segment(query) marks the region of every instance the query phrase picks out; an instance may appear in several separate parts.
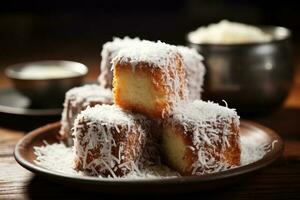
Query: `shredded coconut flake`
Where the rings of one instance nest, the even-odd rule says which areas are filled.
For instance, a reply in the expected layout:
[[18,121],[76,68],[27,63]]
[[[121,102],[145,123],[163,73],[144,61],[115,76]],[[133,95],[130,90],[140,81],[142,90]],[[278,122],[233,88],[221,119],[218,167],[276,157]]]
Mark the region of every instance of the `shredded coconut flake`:
[[194,49],[182,46],[178,46],[178,49],[183,59],[183,63],[185,68],[187,84],[187,87],[189,91],[189,99],[192,100],[200,99],[201,97],[201,93],[203,90],[202,88],[204,80],[204,76],[206,71],[204,66],[202,62],[203,61],[203,57]]
[[136,44],[120,50],[117,55],[112,61],[113,63],[120,62],[120,63],[124,62],[128,63],[129,62],[133,66],[137,65],[139,63],[146,63],[152,67],[156,67],[165,68],[169,66],[178,58],[179,52],[176,46],[167,44],[163,42],[159,41],[158,42],[154,42],[146,40],[142,40],[141,42],[136,43]]
[[[118,66],[118,67],[122,67],[122,65],[129,65],[132,69],[133,73],[135,72],[135,68],[140,67],[146,67],[153,70],[154,69],[159,70],[161,75],[159,82],[153,84],[161,84],[159,87],[165,88],[164,89],[168,102],[165,106],[162,111],[162,118],[165,118],[169,113],[173,104],[183,99],[187,99],[187,87],[185,77],[185,72],[182,57],[177,47],[173,45],[170,45],[159,41],[155,42],[144,40],[137,44],[127,48],[120,50],[117,56],[112,61],[113,65],[113,69]],[[159,77],[151,79],[154,81]]]
[[[36,156],[35,163],[40,166],[49,170],[66,174],[72,175],[83,176],[87,176],[83,173],[78,172],[73,169],[73,165],[74,151],[72,147],[68,147],[61,143],[47,144],[46,142],[44,146],[38,146],[34,147],[34,152]],[[246,165],[254,162],[264,157],[269,150],[270,152],[272,144],[276,144],[276,140],[271,143],[259,144],[250,140],[246,137],[240,137],[241,145],[241,166]],[[138,173],[132,172],[123,177],[119,177],[114,179],[133,179],[166,178],[177,177],[181,176],[178,173],[163,165],[146,166]],[[99,179],[112,179],[110,178],[99,176]]]
[[266,143],[268,142],[260,143],[256,140],[251,140],[251,138],[244,137],[240,137],[241,155],[241,163],[242,165],[246,165],[254,162],[263,158],[265,155],[267,153],[273,149],[275,144],[279,141],[276,140],[272,141],[272,143]]
[[59,143],[49,144],[45,142],[44,141],[45,145],[43,146],[35,146],[34,148],[34,152],[36,156],[35,163],[47,169],[50,169],[61,173],[70,174],[78,174],[78,172],[73,169],[73,162],[74,158],[73,151],[72,147],[68,147],[62,143]]
[[92,84],[89,85],[85,85],[80,87],[76,87],[71,89],[66,93],[65,98],[64,105],[64,109],[62,113],[62,117],[61,122],[62,126],[60,132],[60,133],[64,139],[68,140],[68,141],[71,146],[72,142],[71,135],[71,131],[73,127],[74,121],[78,114],[89,106],[93,106],[97,104],[113,104],[112,93],[111,89],[106,89],[98,85]]
[[[184,128],[184,134],[190,135],[188,136],[192,138],[193,147],[197,150],[193,151],[198,154],[198,159],[192,164],[193,174],[203,174],[210,173],[233,167],[226,163],[226,158],[223,158],[224,153],[230,145],[228,138],[232,137],[235,141],[234,144],[238,143],[239,117],[233,108],[231,109],[224,107],[212,102],[207,102],[199,100],[196,100],[192,102],[183,101],[176,104],[171,116],[164,124],[168,126],[176,127],[178,125]],[[215,148],[221,145],[221,149]],[[220,158],[220,161],[217,159]]]
[[65,98],[68,99],[72,99],[72,100],[77,102],[78,103],[87,103],[88,105],[88,102],[93,101],[105,102],[112,101],[112,92],[110,89],[106,89],[98,85],[94,84],[89,84],[91,85],[86,85],[79,87],[77,87],[73,88],[66,93]]
[[113,177],[123,176],[130,172],[134,172],[139,173],[140,166],[144,164],[144,160],[150,162],[151,153],[155,154],[153,150],[149,155],[146,150],[153,145],[151,141],[153,140],[152,134],[150,132],[150,121],[143,116],[138,114],[134,114],[129,111],[124,110],[115,105],[98,105],[92,108],[88,108],[79,114],[75,121],[73,134],[74,136],[75,158],[76,168],[84,170],[88,173],[95,175],[99,175],[108,174]]
[[138,118],[143,119],[147,119],[143,116],[138,114],[130,114],[131,112],[114,105],[96,105],[95,107],[91,108],[90,107],[83,111],[78,115],[77,119],[81,119],[88,115],[90,121],[92,119],[91,123],[97,122],[110,124],[114,126],[115,126],[115,124],[133,125],[136,119]]
[[[203,57],[195,50],[187,47],[181,46],[177,46],[177,50],[176,50],[175,46],[166,44],[162,42],[154,42],[145,40],[141,40],[137,38],[132,39],[128,37],[122,38],[114,38],[113,41],[105,43],[102,50],[101,73],[98,80],[102,86],[112,88],[113,72],[113,67],[111,62],[115,59],[115,61],[122,62],[126,61],[130,62],[134,66],[140,62],[145,62],[150,63],[151,66],[156,67],[161,67],[167,64],[172,62],[172,56],[177,51],[179,52],[182,57],[185,68],[186,74],[187,84],[189,92],[189,98],[192,100],[196,99],[200,99],[202,90],[203,81],[203,77],[205,73],[205,69],[202,63]],[[135,70],[135,67],[132,68]]]
[[[84,172],[78,172],[73,169],[74,151],[73,147],[68,147],[62,143],[58,143],[50,144],[45,143],[45,146],[34,147],[34,152],[36,156],[35,163],[38,165],[47,169],[66,174],[68,175],[87,176]],[[100,175],[98,179],[134,179],[165,178],[176,177],[180,175],[176,172],[163,165],[154,165],[156,166],[151,165],[147,166],[145,165],[143,168],[133,171],[126,175],[122,177],[104,177]]]
[[200,100],[196,100],[192,102],[190,102],[182,101],[176,105],[173,111],[173,117],[178,120],[181,121],[193,121],[199,123],[211,120],[215,120],[218,118],[236,118],[238,119],[237,113],[236,113],[235,109],[231,109],[209,101],[207,102]]

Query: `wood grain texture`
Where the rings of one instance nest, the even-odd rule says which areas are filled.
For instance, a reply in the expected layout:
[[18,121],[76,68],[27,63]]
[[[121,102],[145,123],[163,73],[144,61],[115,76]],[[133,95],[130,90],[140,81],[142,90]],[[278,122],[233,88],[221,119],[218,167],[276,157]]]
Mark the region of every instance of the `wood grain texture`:
[[16,162],[12,156],[8,157],[6,156],[4,157],[0,157],[0,199],[26,199],[27,190],[30,180],[33,176],[33,174],[26,170],[16,163]]
[[17,140],[18,140],[24,136],[24,133],[22,132],[13,131],[8,129],[0,128],[0,158],[3,157],[8,156],[12,156],[13,152],[13,149],[15,145]]

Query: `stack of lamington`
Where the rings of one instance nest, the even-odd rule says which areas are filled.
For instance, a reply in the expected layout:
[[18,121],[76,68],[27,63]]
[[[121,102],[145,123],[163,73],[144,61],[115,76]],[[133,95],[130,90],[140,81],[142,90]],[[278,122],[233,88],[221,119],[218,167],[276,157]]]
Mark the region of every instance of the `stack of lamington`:
[[91,175],[110,177],[121,177],[150,165],[157,165],[163,163],[183,175],[200,175],[223,170],[240,165],[239,126],[239,118],[235,110],[210,102],[200,101],[205,69],[202,63],[203,58],[194,50],[186,47],[170,45],[159,41],[153,42],[137,38],[131,39],[126,37],[122,39],[116,38],[111,42],[104,44],[102,51],[101,73],[98,79],[99,85],[89,85],[70,90],[66,95],[62,120],[61,136],[72,145],[74,142],[75,156],[75,169],[79,170]]

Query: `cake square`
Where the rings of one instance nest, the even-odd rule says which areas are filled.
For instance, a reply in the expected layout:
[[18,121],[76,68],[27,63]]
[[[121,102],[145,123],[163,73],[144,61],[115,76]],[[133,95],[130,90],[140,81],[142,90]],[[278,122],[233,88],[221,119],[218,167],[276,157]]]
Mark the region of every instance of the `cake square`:
[[156,147],[157,143],[156,136],[152,134],[152,121],[141,115],[127,111],[115,105],[97,105],[91,108],[90,107],[80,113],[77,117],[74,124],[74,131],[75,169],[83,172],[89,175],[107,177],[123,177],[130,173],[137,172],[145,165],[152,165],[159,154]]
[[106,89],[98,85],[94,84],[89,84],[91,85],[86,85],[70,89],[65,95],[65,100],[63,105],[63,109],[61,121],[61,127],[60,131],[61,139],[65,141],[70,145],[74,144],[71,135],[74,121],[79,113],[84,110],[88,107],[92,107],[99,104],[113,104],[112,92],[110,89]]
[[183,60],[183,63],[185,68],[188,92],[188,99],[192,101],[193,100],[201,99],[201,94],[203,90],[204,76],[206,72],[206,70],[203,64],[203,57],[194,49],[189,48],[184,46],[177,46],[179,51],[182,56]]
[[134,45],[142,41],[138,38],[131,38],[127,36],[123,38],[114,37],[113,40],[105,43],[102,48],[101,55],[100,74],[98,78],[98,82],[99,82],[101,86],[112,89],[113,74],[112,67],[112,63],[111,63],[114,57],[117,56],[118,52],[123,49]]
[[162,42],[152,42],[143,40],[143,41],[136,45],[121,50],[113,60],[113,67],[114,71],[113,86],[114,100],[116,104],[123,108],[144,114],[155,119],[161,119],[166,117],[171,111],[174,103],[187,98],[187,92],[185,78],[185,73],[182,61],[182,58],[176,46],[169,45]]
[[227,108],[211,102],[206,102],[198,100],[192,102],[181,102],[176,105],[171,116],[163,122],[162,141],[162,155],[168,165],[183,175],[200,175],[220,171],[240,165],[239,127],[239,118],[235,110]]
[[[184,46],[177,46],[180,54],[181,54],[186,74],[186,82],[188,90],[188,98],[191,100],[201,99],[201,93],[203,90],[202,86],[203,86],[205,72],[205,68],[202,62],[204,58],[194,49],[189,48]],[[127,36],[123,38],[114,37],[113,40],[105,43],[102,48],[101,55],[102,60],[101,61],[100,70],[101,72],[98,78],[100,85],[106,88],[112,88],[113,74],[112,66],[112,62],[113,58],[117,56],[120,50],[124,49],[138,45],[143,41],[138,38],[131,38]]]

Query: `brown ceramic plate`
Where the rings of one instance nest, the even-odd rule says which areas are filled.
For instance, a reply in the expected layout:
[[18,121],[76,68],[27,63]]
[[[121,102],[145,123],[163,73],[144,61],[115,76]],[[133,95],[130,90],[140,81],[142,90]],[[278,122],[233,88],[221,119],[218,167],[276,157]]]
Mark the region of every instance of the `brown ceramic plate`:
[[132,179],[128,180],[117,180],[109,179],[105,180],[94,177],[73,176],[50,170],[39,166],[34,163],[35,156],[34,154],[33,147],[43,145],[43,141],[47,141],[49,143],[58,142],[58,131],[60,127],[60,123],[58,122],[44,126],[31,132],[18,142],[15,148],[14,155],[18,163],[27,169],[37,174],[42,175],[51,180],[77,187],[95,190],[105,192],[115,192],[115,191],[128,193],[133,192],[183,192],[216,188],[231,184],[237,180],[252,172],[268,165],[278,158],[282,154],[283,148],[283,141],[275,132],[265,127],[250,121],[241,121],[241,137],[246,137],[252,140],[261,142],[262,140],[269,143],[277,139],[277,141],[273,148],[261,159],[253,163],[243,166],[225,171],[201,176],[180,177],[160,179],[140,179],[136,180]]

